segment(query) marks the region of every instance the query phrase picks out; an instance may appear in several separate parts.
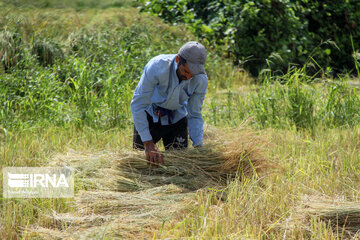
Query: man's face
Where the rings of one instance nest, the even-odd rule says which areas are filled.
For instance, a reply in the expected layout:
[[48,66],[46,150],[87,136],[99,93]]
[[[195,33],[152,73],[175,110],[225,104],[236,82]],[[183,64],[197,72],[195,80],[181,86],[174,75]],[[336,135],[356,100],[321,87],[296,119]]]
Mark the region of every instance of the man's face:
[[176,72],[179,79],[180,80],[188,80],[194,76],[190,71],[187,64],[186,63],[184,64],[179,65],[177,70]]

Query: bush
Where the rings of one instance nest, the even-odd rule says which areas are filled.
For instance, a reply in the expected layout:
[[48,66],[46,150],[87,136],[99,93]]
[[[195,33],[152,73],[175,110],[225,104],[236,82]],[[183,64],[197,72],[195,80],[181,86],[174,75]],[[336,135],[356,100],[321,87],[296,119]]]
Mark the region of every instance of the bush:
[[[145,4],[143,9],[155,13],[170,23],[185,22],[192,31],[206,42],[216,43],[215,49],[226,52],[227,56],[233,57],[235,64],[241,64],[256,77],[263,68],[271,68],[273,72],[281,73],[286,72],[290,64],[301,65],[309,63],[307,71],[311,74],[317,73],[334,75],[342,71],[354,70],[353,51],[350,38],[351,34],[354,39],[360,39],[360,2],[353,0],[339,2],[327,0],[323,1],[291,0],[261,0],[257,1],[243,0],[212,1],[189,0],[155,0]],[[360,41],[354,41],[355,49],[359,49]],[[280,57],[271,59],[275,55]]]

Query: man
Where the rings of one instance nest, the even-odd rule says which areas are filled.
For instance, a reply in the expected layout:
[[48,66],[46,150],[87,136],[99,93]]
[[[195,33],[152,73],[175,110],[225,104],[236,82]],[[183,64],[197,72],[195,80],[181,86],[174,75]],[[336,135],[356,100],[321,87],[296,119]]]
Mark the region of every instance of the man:
[[207,87],[207,76],[204,67],[206,59],[206,49],[202,44],[193,41],[187,43],[181,47],[177,54],[167,54],[157,56],[151,59],[144,68],[140,81],[134,93],[131,103],[131,108],[134,124],[133,148],[145,150],[147,161],[151,164],[163,164],[162,156],[155,144],[162,139],[166,149],[182,149],[188,147],[188,131],[194,147],[202,146],[203,142],[203,122],[201,110]]

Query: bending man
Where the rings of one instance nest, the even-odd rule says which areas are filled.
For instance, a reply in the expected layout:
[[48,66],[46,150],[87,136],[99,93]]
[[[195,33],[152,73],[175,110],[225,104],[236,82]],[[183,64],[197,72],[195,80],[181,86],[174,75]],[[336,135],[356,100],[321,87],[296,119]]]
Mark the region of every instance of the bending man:
[[188,148],[188,131],[194,147],[203,145],[203,121],[201,111],[203,102],[206,92],[208,79],[204,67],[206,59],[206,49],[202,44],[193,41],[187,43],[181,47],[177,54],[165,54],[154,57],[147,63],[143,71],[141,78],[135,91],[131,103],[131,107],[134,123],[133,147],[136,149],[145,149],[146,159],[153,164],[163,163],[162,157],[155,144],[162,138],[166,150],[171,148],[178,149]]

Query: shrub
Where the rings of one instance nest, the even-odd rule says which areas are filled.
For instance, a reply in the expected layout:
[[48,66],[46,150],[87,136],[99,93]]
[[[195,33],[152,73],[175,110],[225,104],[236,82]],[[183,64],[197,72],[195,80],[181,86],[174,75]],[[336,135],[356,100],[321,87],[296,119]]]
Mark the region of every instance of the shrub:
[[[155,0],[145,4],[143,9],[158,15],[167,21],[174,23],[183,22],[198,36],[208,42],[220,51],[225,51],[228,56],[232,56],[235,64],[241,64],[255,76],[263,69],[270,66],[273,72],[281,73],[286,72],[290,64],[302,65],[309,62],[313,63],[312,67],[306,70],[313,74],[319,71],[323,74],[328,73],[333,74],[354,69],[354,62],[352,56],[353,50],[350,39],[350,34],[356,39],[360,39],[360,2],[354,0],[340,1],[276,0],[261,0],[257,1],[245,0],[210,1],[188,0]],[[275,53],[281,57],[275,60],[268,61]],[[360,41],[354,41],[355,49],[359,49]]]

